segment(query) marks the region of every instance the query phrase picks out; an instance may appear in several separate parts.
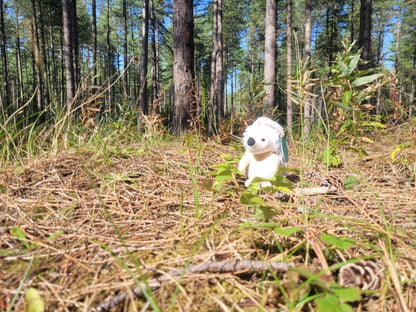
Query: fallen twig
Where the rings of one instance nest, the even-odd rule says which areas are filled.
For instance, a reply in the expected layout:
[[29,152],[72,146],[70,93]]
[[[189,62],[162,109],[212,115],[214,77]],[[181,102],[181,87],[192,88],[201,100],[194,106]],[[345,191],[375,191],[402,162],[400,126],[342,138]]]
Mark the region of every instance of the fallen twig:
[[[198,264],[192,265],[179,269],[171,270],[165,275],[163,275],[151,281],[147,282],[147,287],[153,290],[160,288],[162,283],[172,279],[172,277],[178,277],[190,273],[234,273],[236,274],[249,271],[250,272],[263,272],[269,270],[276,272],[285,272],[294,264],[284,262],[237,260],[218,261],[205,262]],[[130,291],[128,291],[111,298],[104,302],[88,310],[87,312],[108,311],[118,305],[123,303],[128,297]],[[144,284],[131,290],[131,291],[136,298],[139,298],[143,296],[143,290],[146,286]]]

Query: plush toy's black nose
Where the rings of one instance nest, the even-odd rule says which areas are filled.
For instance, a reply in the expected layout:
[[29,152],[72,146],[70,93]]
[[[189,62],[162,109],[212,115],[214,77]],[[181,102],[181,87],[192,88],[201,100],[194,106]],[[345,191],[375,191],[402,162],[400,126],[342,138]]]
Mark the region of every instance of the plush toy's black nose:
[[251,137],[247,140],[248,147],[249,146],[253,146],[255,143],[255,139]]

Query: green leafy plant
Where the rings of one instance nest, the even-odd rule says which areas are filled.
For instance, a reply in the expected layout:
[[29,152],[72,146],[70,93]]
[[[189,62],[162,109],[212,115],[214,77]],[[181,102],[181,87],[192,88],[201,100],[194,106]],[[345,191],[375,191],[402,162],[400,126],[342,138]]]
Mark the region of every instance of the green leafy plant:
[[[248,187],[246,191],[241,194],[240,199],[240,203],[251,206],[254,210],[254,214],[256,218],[262,221],[266,221],[277,213],[276,208],[274,205],[265,202],[259,193],[260,189],[264,192],[269,194],[273,194],[277,192],[282,192],[288,194],[290,193],[294,186],[287,178],[282,175],[283,172],[292,171],[286,168],[280,168],[273,179],[269,180],[258,178],[253,179],[252,183]],[[265,181],[269,182],[271,186],[260,187]]]
[[31,248],[35,246],[35,244],[30,243],[26,236],[25,232],[20,228],[18,227],[13,227],[11,230],[11,235],[15,237],[17,239],[22,242],[26,249],[27,249]]
[[382,84],[377,81],[384,75],[381,73],[374,73],[372,69],[359,69],[362,62],[360,58],[361,50],[353,51],[354,42],[350,45],[346,42],[343,43],[345,49],[343,53],[338,54],[337,59],[329,69],[331,76],[324,81],[326,92],[325,98],[329,115],[331,128],[335,133],[335,137],[342,142],[347,142],[353,146],[362,141],[367,142],[372,142],[372,140],[366,136],[367,132],[375,128],[382,128],[386,127],[381,123],[381,117],[371,113],[373,107],[371,100],[377,90]]
[[328,167],[337,167],[341,165],[342,163],[341,157],[340,156],[337,152],[337,151],[334,147],[330,146],[331,147],[327,147],[319,156],[319,157],[324,165],[325,164]]
[[238,160],[227,154],[220,155],[225,161],[211,167],[216,171],[212,173],[214,179],[209,179],[202,182],[202,188],[206,189],[215,193],[222,193],[230,191],[238,187],[238,182],[236,177],[239,173],[237,168]]

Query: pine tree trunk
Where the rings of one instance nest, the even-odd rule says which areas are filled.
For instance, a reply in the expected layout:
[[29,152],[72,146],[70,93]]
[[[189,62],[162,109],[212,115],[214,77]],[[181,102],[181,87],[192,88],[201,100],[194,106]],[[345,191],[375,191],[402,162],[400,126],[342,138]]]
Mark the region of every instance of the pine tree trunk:
[[72,41],[71,30],[72,30],[71,25],[72,25],[71,20],[71,0],[62,0],[63,16],[64,40],[64,51],[66,78],[66,105],[69,112],[73,108],[71,107],[73,98],[74,98],[75,94],[74,70]]
[[105,108],[105,113],[108,117],[109,112],[111,112],[112,94],[112,90],[111,86],[112,82],[112,65],[111,67],[112,59],[111,54],[110,35],[111,31],[110,18],[110,0],[107,0],[107,14],[106,19],[107,23],[106,28],[106,38],[107,66],[107,83],[108,87],[106,103]]
[[211,66],[210,75],[210,97],[208,106],[207,119],[208,124],[207,131],[207,135],[208,137],[212,136],[215,132],[216,126],[216,115],[218,103],[217,100],[217,85],[218,87],[217,79],[218,79],[216,70],[217,66],[217,56],[219,48],[218,45],[218,0],[213,0],[213,15],[212,38]]
[[416,105],[415,101],[416,91],[416,86],[415,88],[416,82],[416,44],[414,47],[413,53],[412,72],[410,93],[409,106],[409,110],[408,117],[409,121],[411,120],[413,113],[411,112],[415,109]]
[[216,131],[224,115],[224,89],[223,66],[223,56],[222,23],[222,0],[214,0],[213,5],[213,19],[212,38],[213,48],[211,56],[211,69],[210,92],[210,101],[208,111],[208,123],[207,136],[212,136]]
[[38,28],[40,36],[39,44],[39,48],[41,51],[42,66],[39,69],[41,73],[42,77],[42,82],[44,86],[42,89],[43,93],[43,97],[42,98],[44,102],[42,107],[47,107],[50,102],[49,91],[49,70],[47,53],[46,49],[47,45],[45,37],[45,33],[46,33],[44,25],[43,16],[43,10],[42,5],[40,0],[38,0],[38,5],[39,19]]
[[151,95],[151,103],[155,110],[154,112],[157,112],[159,108],[154,104],[157,102],[159,90],[159,79],[158,74],[159,76],[158,63],[159,65],[158,56],[158,39],[157,41],[158,30],[155,9],[155,4],[153,0],[151,2],[151,28],[152,32],[151,43],[151,65],[152,81],[151,86],[152,90]]
[[397,74],[398,73],[399,61],[399,52],[400,42],[401,24],[401,8],[399,8],[396,18],[396,24],[395,43],[395,61],[394,65],[396,73]]
[[372,0],[360,0],[360,19],[359,42],[359,47],[362,48],[361,59],[366,63],[360,68],[367,69],[371,67],[370,61],[371,59],[371,37],[372,21],[371,17],[372,11]]
[[72,0],[71,2],[70,0],[71,10],[70,9],[71,16],[70,20],[71,32],[71,42],[72,54],[73,60],[72,58],[74,73],[74,92],[76,91],[79,85],[80,78],[79,55],[79,44],[77,19],[77,1]]
[[23,75],[21,57],[20,33],[19,20],[18,18],[19,14],[18,6],[15,2],[14,9],[15,16],[16,30],[16,65],[18,84],[18,98],[19,96],[18,106],[20,106],[20,104],[23,100],[24,88]]
[[1,37],[0,46],[0,51],[2,64],[3,84],[1,89],[2,97],[2,107],[0,107],[1,111],[3,112],[8,108],[10,104],[9,93],[9,81],[8,62],[6,50],[6,39],[5,30],[4,15],[4,11],[3,0],[0,0],[0,33]]
[[128,62],[127,55],[128,44],[127,40],[128,36],[127,29],[127,0],[123,0],[122,3],[123,26],[123,65],[124,73],[122,86],[123,94],[123,101],[126,101],[127,97],[128,79],[128,75],[125,71],[127,67]]
[[216,64],[216,68],[215,73],[216,71],[217,92],[216,97],[217,95],[217,113],[218,125],[220,125],[224,117],[224,73],[223,75],[224,67],[224,62],[223,57],[224,53],[223,48],[223,27],[222,0],[215,0],[218,1],[218,6],[217,15],[218,13],[217,22],[218,26],[217,28],[218,32],[217,36],[218,44],[218,51],[216,56],[217,58]]
[[95,87],[97,84],[97,65],[98,67],[97,60],[97,19],[96,0],[91,0],[92,21],[92,58],[93,66],[92,70],[93,80],[93,86]]
[[264,75],[265,87],[266,95],[264,99],[264,115],[269,115],[270,117],[275,106],[276,82],[276,25],[277,21],[276,0],[266,0],[266,9],[265,32],[265,45],[264,68]]
[[289,135],[288,137],[292,136],[293,118],[293,109],[291,97],[292,89],[291,81],[292,63],[292,13],[291,0],[287,0],[287,81],[286,85],[287,107],[287,131]]
[[185,130],[189,128],[190,122],[190,114],[191,106],[195,105],[195,101],[193,84],[194,74],[194,29],[193,4],[193,0],[173,0],[173,39],[174,61],[173,71],[174,89],[174,101],[172,127],[172,133],[177,136],[181,135]]
[[[312,12],[311,4],[311,0],[306,0],[305,3],[305,69],[310,70],[311,46],[311,33],[312,25],[311,10]],[[303,116],[304,119],[303,128],[305,136],[309,135],[311,129],[312,119],[312,98],[307,95],[305,97]],[[308,81],[303,82],[305,85],[309,83]]]
[[141,48],[140,73],[140,82],[139,99],[139,103],[138,122],[140,131],[142,127],[142,114],[148,115],[147,77],[148,61],[148,32],[149,10],[149,0],[143,0],[142,17],[142,33]]

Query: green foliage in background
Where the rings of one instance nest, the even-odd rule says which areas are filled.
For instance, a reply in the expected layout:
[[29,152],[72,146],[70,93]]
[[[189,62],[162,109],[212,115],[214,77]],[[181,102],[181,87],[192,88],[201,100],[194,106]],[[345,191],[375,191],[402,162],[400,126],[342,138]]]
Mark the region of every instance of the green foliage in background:
[[373,114],[374,104],[374,96],[377,90],[382,84],[378,81],[383,77],[383,73],[375,73],[373,69],[360,69],[362,62],[360,58],[361,50],[354,52],[353,48],[354,44],[343,43],[345,50],[341,53],[339,53],[335,62],[329,69],[330,77],[324,81],[324,87],[326,91],[325,96],[329,121],[332,132],[333,131],[338,142],[347,143],[354,146],[361,142],[373,142],[367,135],[370,131],[376,128],[382,128],[386,127],[381,123],[381,116]]

